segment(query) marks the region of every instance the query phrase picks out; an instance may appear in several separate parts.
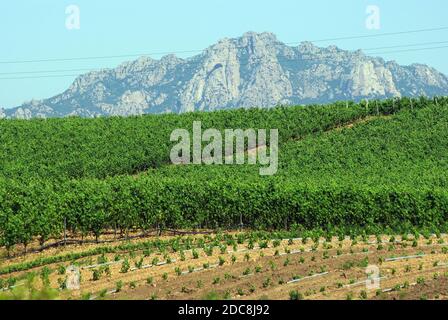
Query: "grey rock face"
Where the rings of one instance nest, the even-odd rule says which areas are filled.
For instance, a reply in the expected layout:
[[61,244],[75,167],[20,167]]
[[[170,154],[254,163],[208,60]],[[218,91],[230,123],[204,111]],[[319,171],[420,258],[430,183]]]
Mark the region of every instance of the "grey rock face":
[[48,99],[26,103],[17,108],[0,111],[0,117],[28,119],[32,117],[56,117],[71,116],[92,117],[105,115],[116,116],[140,115],[150,113],[180,113],[200,110],[205,111],[234,108],[265,107],[290,104],[325,103],[340,100],[360,100],[366,98],[380,98],[427,95],[448,95],[448,77],[429,66],[417,64],[403,67],[394,62],[387,62],[380,58],[368,57],[360,51],[345,51],[333,46],[321,48],[305,41],[297,47],[291,47],[282,43],[271,33],[254,33],[250,32],[237,39],[224,39],[205,50],[202,54],[184,60],[170,54],[157,61],[146,56],[123,64],[116,68],[88,73],[78,77],[64,93]]

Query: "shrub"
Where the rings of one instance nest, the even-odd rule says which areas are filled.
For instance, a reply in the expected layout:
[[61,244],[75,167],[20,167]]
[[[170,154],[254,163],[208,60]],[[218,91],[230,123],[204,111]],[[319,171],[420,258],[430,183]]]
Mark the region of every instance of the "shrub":
[[128,259],[125,259],[122,263],[120,271],[122,273],[127,273],[130,269],[130,265]]
[[301,293],[296,290],[292,290],[294,291],[290,291],[289,296],[290,296],[290,300],[303,300],[303,298],[304,298],[302,293]]
[[95,270],[97,269],[93,270],[92,277],[92,281],[96,281],[100,280],[100,274],[99,270]]
[[122,290],[123,286],[123,282],[121,280],[117,282],[116,283],[116,292],[120,292]]

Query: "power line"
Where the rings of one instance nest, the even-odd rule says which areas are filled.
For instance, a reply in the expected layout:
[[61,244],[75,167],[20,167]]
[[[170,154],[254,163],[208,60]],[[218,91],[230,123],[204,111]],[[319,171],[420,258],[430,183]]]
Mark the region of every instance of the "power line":
[[120,55],[100,56],[82,57],[60,58],[45,59],[33,60],[22,60],[4,61],[0,61],[0,64],[21,64],[30,63],[53,62],[62,62],[82,60],[94,60],[113,59],[117,58],[136,57],[155,55],[181,54],[184,53],[191,53],[204,51],[204,49],[200,50],[177,51],[167,52],[156,52],[150,53],[132,54]]
[[[0,78],[0,80],[13,80],[32,79],[47,78],[70,77],[76,77],[82,75],[80,74],[67,74],[65,75],[48,75],[36,76],[16,77]],[[448,48],[448,46],[440,46],[438,47],[418,48],[414,49],[400,50],[380,52],[375,52],[369,53],[369,55],[386,54],[395,53],[408,52],[417,51],[432,50]],[[306,60],[312,61],[316,59],[312,58],[308,58],[302,57],[299,59],[307,61]],[[330,58],[333,56],[331,55],[326,55],[328,56],[323,56],[323,58]],[[63,72],[65,71],[63,70],[56,70],[53,72]],[[239,65],[244,66],[242,65],[247,65],[250,63],[242,63]],[[257,60],[261,60],[263,58],[256,58]],[[90,71],[94,71],[96,70],[88,69]],[[64,70],[67,72],[71,71],[69,70]],[[288,60],[289,63],[292,60]]]
[[437,47],[421,48],[414,49],[400,50],[393,51],[379,52],[370,53],[373,54],[381,54],[398,53],[405,52],[418,51],[422,51],[438,49],[448,48],[448,46],[441,46]]
[[[114,55],[104,56],[77,57],[65,58],[58,58],[30,60],[22,60],[0,61],[0,64],[21,64],[30,63],[53,62],[62,62],[82,60],[96,60],[133,57],[147,56],[158,55],[179,54],[192,53],[202,52],[208,49],[200,49],[196,50],[186,50],[180,51],[162,52],[158,52],[135,54]],[[444,30],[448,30],[448,26],[444,27],[421,29],[404,31],[364,35],[351,36],[331,38],[314,40],[307,41],[316,43],[321,42],[348,40],[354,39],[373,38],[397,35],[409,34],[425,32],[439,31]],[[303,42],[303,41],[300,42],[289,42],[285,43],[286,45],[299,44]],[[234,48],[244,48],[243,46],[239,47],[238,46]]]
[[384,33],[373,35],[363,35],[346,37],[332,38],[318,40],[310,41],[313,42],[326,42],[330,41],[349,40],[354,39],[371,38],[389,36],[395,35],[410,34],[415,33],[428,32],[446,30],[448,29],[448,27],[437,27],[439,28],[435,28],[421,29],[413,30],[397,32]]
[[[103,70],[111,70],[106,68],[82,68],[80,69],[68,69],[50,70],[32,71],[10,72],[0,73],[0,75],[12,75],[29,74],[52,73],[62,73],[84,71],[90,71],[88,72]],[[443,44],[448,43],[448,41],[440,41],[436,42],[417,43],[384,47],[369,48],[359,49],[363,51],[368,51],[384,49],[403,48],[419,46],[428,45]],[[395,53],[413,51],[428,50],[445,48],[447,46],[442,46],[438,47],[426,48],[421,48],[409,50],[400,50],[381,52],[376,52],[368,53],[369,55],[376,54],[380,54]],[[4,80],[9,79],[23,79],[14,77],[15,78],[0,78]],[[302,60],[314,60],[303,57],[301,57]],[[72,75],[61,75],[63,77],[70,76]],[[27,76],[26,75],[25,79],[32,78]],[[332,57],[329,54],[328,57]],[[57,75],[53,77],[58,77]]]
[[360,50],[366,51],[379,50],[386,49],[390,49],[408,47],[413,47],[417,46],[430,45],[443,44],[448,43],[448,41],[437,41],[439,42],[434,42],[418,43],[403,45],[390,46],[371,48],[365,48]]
[[[64,75],[50,75],[36,76],[16,77],[0,78],[0,80],[13,80],[32,79],[47,78],[70,77],[76,77],[82,75],[80,74],[66,74]],[[439,46],[437,47],[419,48],[403,50],[388,51],[382,52],[375,52],[369,53],[369,55],[384,54],[396,53],[407,52],[417,51],[432,50],[448,48],[448,46]],[[308,60],[312,61],[316,59],[312,58],[308,58],[302,57],[299,59],[307,61]],[[71,70],[55,70],[52,72],[68,72]],[[323,58],[330,58],[333,56],[331,55],[326,55],[328,56],[323,56]],[[242,63],[241,66],[243,65],[247,65],[250,63]],[[96,70],[88,69],[90,71],[94,71]],[[263,58],[256,58],[260,60]],[[292,60],[288,60],[289,63]]]
[[72,74],[68,75],[50,75],[38,76],[20,77],[1,78],[0,79],[1,80],[15,80],[30,79],[49,78],[69,77],[76,77],[81,75],[79,74]]
[[24,74],[29,74],[48,73],[52,73],[69,72],[88,71],[92,71],[97,69],[94,68],[83,68],[79,69],[73,69],[55,70],[49,70],[35,71],[31,71],[13,72],[8,72],[0,73],[0,75],[5,75]]
[[[12,80],[33,79],[47,78],[70,77],[76,77],[82,74],[65,74],[63,75],[48,75],[36,76],[16,77],[0,78],[0,80]],[[384,54],[407,52],[417,51],[432,50],[448,48],[448,46],[441,46],[437,47],[421,48],[402,50],[398,50],[381,52],[375,52],[369,53],[369,55]],[[76,71],[76,69],[72,70],[60,70],[40,71],[36,71],[36,73],[55,72],[65,72]],[[316,58],[309,58],[301,57],[300,60],[308,60],[312,61]],[[333,55],[328,55],[326,56],[321,56],[318,58],[331,58]],[[96,70],[90,69],[85,70],[92,72]],[[246,65],[250,63],[243,63],[239,65]],[[443,43],[447,43],[448,41],[444,41]],[[260,60],[263,58],[257,58]],[[83,70],[82,68],[77,70]],[[10,74],[15,74],[13,73],[7,73]],[[290,61],[292,60],[287,60]],[[28,72],[23,72],[26,73]]]

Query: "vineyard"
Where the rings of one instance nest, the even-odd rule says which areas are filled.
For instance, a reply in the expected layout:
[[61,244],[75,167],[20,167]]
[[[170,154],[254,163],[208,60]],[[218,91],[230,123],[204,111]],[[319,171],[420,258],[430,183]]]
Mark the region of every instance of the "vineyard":
[[[398,294],[396,290],[375,294],[352,290],[351,285],[360,281],[367,261],[384,264],[389,270],[409,267],[412,271],[388,275],[389,286],[404,285],[406,290],[446,283],[446,275],[441,271],[446,254],[444,233],[448,231],[448,97],[411,99],[407,98],[378,101],[344,102],[327,105],[285,107],[123,118],[0,120],[0,287],[11,290],[38,277],[52,288],[64,289],[64,269],[72,262],[82,267],[83,291],[77,297],[142,298],[216,298],[327,298],[347,298],[351,292],[353,297],[384,298]],[[279,170],[275,176],[260,176],[257,165],[171,165],[169,156],[172,145],[170,134],[174,129],[183,128],[191,131],[192,121],[201,121],[203,128],[279,129]],[[387,261],[392,255],[409,257],[424,254],[417,259]],[[415,271],[419,278],[439,272],[439,279],[416,280]],[[400,242],[383,238],[387,235],[400,234]],[[197,273],[204,274],[203,287],[196,283]],[[295,286],[303,283],[310,283],[304,293]],[[354,265],[346,270],[342,267],[346,262]],[[49,294],[66,295],[64,290]],[[117,282],[115,288],[110,287],[111,280]],[[425,264],[420,271],[417,262]]]
[[[16,258],[0,265],[0,299],[55,299],[114,300],[128,299],[149,300],[167,299],[172,300],[198,299],[219,300],[240,300],[279,299],[283,300],[328,299],[350,300],[383,299],[447,299],[448,259],[448,238],[444,235],[419,234],[394,236],[320,237],[315,233],[309,233],[307,238],[293,238],[294,232],[254,232],[250,233],[219,233],[213,236],[164,237],[156,239],[106,245],[89,245],[54,249],[45,253],[33,253],[22,259]],[[66,271],[69,265],[79,266],[81,273],[81,290],[66,290]],[[371,265],[377,266],[378,272],[366,273],[366,268]],[[365,286],[370,281],[380,281],[377,288]]]

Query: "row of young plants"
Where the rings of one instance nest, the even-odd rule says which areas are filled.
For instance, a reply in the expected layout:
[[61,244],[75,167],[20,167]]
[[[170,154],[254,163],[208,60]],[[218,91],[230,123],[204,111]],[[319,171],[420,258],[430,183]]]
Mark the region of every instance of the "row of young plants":
[[[211,256],[218,251],[214,250],[218,248],[221,255],[228,254],[228,246],[232,246],[235,253],[238,249],[237,245],[245,243],[249,238],[247,246],[250,250],[254,248],[254,242],[259,241],[260,248],[268,248],[270,239],[274,239],[272,234],[263,232],[249,233],[240,233],[234,236],[230,234],[219,234],[215,236],[206,236],[202,238],[177,238],[166,241],[157,240],[148,242],[133,244],[129,243],[114,247],[100,248],[83,252],[58,256],[45,259],[39,259],[26,263],[16,264],[0,270],[0,276],[6,273],[29,270],[38,266],[44,266],[38,272],[34,270],[20,275],[16,277],[0,278],[0,289],[11,289],[22,280],[26,280],[39,275],[44,285],[49,286],[49,275],[54,272],[63,277],[66,271],[64,264],[59,264],[54,269],[47,266],[70,258],[71,263],[92,270],[92,281],[98,281],[103,273],[109,276],[111,275],[110,264],[121,264],[120,273],[125,273],[145,268],[144,259],[153,254],[163,254],[163,261],[156,255],[152,258],[150,265],[154,267],[172,263],[177,260],[170,258],[169,253],[179,253],[181,262],[186,260],[185,250],[191,250],[191,260],[199,259],[200,255],[198,249],[202,249],[205,255]],[[272,243],[273,248],[279,247],[281,243],[280,239],[275,238]],[[65,289],[63,278],[58,278],[59,289]],[[221,266],[227,261],[220,255],[217,266]],[[117,253],[110,262],[106,254]],[[204,263],[203,268],[207,269],[212,266],[208,263]],[[96,265],[90,255],[97,255]],[[189,273],[194,272],[195,268],[188,266]],[[181,275],[180,269],[176,267],[175,271],[177,275]],[[231,258],[232,263],[236,263],[236,258],[233,254]],[[143,257],[137,255],[137,251],[142,251]],[[85,257],[90,257],[86,260],[78,260]],[[129,257],[124,256],[123,253],[128,253]],[[290,238],[289,245],[294,243]],[[287,233],[283,232],[277,235],[284,235]],[[248,254],[244,257],[248,260]],[[132,266],[130,260],[134,261]]]
[[[270,247],[278,249],[274,252],[274,256],[288,255],[294,252],[288,247],[295,244],[306,244],[308,238],[301,239],[298,243],[296,239],[290,238],[287,244],[284,248],[284,254],[280,254],[280,247],[282,243],[281,238],[270,237],[265,233],[249,233],[247,234],[240,234],[233,236],[229,234],[219,235],[215,238],[208,236],[197,240],[197,245],[202,248],[207,256],[211,256],[218,252],[213,252],[213,248],[220,243],[220,254],[218,262],[215,266],[223,266],[227,261],[223,255],[232,253],[227,251],[227,247],[234,245],[234,251],[237,252],[236,244],[247,243],[247,249],[251,250],[255,248],[255,242],[258,241],[257,247],[261,249]],[[113,261],[121,264],[120,272],[125,273],[143,268],[143,264],[144,258],[139,259],[134,251],[130,251],[129,255],[129,259],[120,254],[115,256]],[[96,258],[98,265],[92,266],[92,281],[98,281],[101,277],[103,273],[110,276],[111,272],[107,258],[104,253]],[[57,271],[59,275],[65,276],[65,265],[59,264],[56,269],[51,269],[47,267],[42,268],[38,273],[46,286],[50,285],[48,276],[52,273]],[[0,279],[0,288],[11,288],[22,279],[27,279],[38,274],[34,271],[28,273],[20,275],[20,277],[11,277],[7,279]],[[173,251],[180,253],[179,261],[185,261],[185,254],[183,250],[179,245],[180,239],[173,239],[169,246],[165,243],[157,246],[165,253],[167,247]],[[327,234],[322,245],[323,252],[322,259],[329,259],[328,250],[333,249],[337,250],[330,244],[333,239],[331,234]],[[318,249],[321,232],[309,233],[303,236],[312,238],[315,243],[312,248],[314,252]],[[421,235],[417,234],[410,237],[406,233],[400,237],[403,242],[414,240],[414,245]],[[358,239],[369,245],[369,237],[364,235],[360,238],[354,236],[351,246],[356,245]],[[163,264],[169,264],[175,262],[166,252],[163,258],[167,261]],[[151,263],[153,267],[162,265],[157,257],[154,257]],[[63,278],[58,278],[58,285],[62,291],[65,287],[65,283]],[[192,253],[192,260],[200,258],[197,250],[193,248]],[[432,244],[432,235],[426,232],[423,236],[429,240],[428,244]],[[144,248],[143,253],[145,257],[149,257],[153,252]],[[177,276],[184,274],[183,270],[177,267],[174,270]],[[397,241],[395,236],[391,236],[388,240],[389,244],[393,244]],[[342,234],[339,238],[339,247],[342,247],[342,242],[345,238]],[[196,269],[190,265],[188,268],[188,273],[196,272]],[[243,257],[246,262],[250,261],[250,256],[247,252]],[[207,269],[213,267],[208,263],[203,263],[203,269]],[[288,256],[282,265],[287,266],[291,261]],[[352,263],[340,267],[345,270],[352,267]],[[236,257],[232,254],[230,260],[232,264],[236,262]],[[242,275],[247,275],[251,274],[251,269],[246,269]],[[258,274],[262,269],[257,266],[253,271]],[[439,239],[439,243],[444,243],[443,239],[440,235],[436,235]],[[130,259],[134,260],[135,268],[131,268]],[[302,256],[298,261],[302,265],[305,261]],[[378,243],[382,243],[382,237],[377,235]],[[442,247],[442,253],[446,254],[448,248]],[[92,259],[88,259],[86,263],[93,264]],[[378,246],[377,250],[385,250],[382,246]],[[336,255],[339,256],[343,253],[338,250]],[[260,257],[265,256],[260,250]],[[385,260],[380,258],[379,264]],[[315,255],[310,261],[315,261]],[[301,248],[300,253],[306,252]],[[294,277],[294,281],[301,277]],[[186,244],[191,243],[189,238]],[[274,239],[271,244],[269,239]],[[320,272],[325,272],[322,268]],[[82,263],[78,260],[77,264]]]
[[315,238],[323,232],[319,230],[313,231],[308,231],[304,233],[297,230],[292,231],[270,232],[242,232],[234,235],[227,233],[219,233],[215,235],[206,235],[202,237],[177,237],[166,240],[158,239],[139,242],[127,242],[114,246],[101,246],[89,250],[39,258],[26,262],[19,263],[0,268],[0,275],[29,270],[35,268],[57,263],[70,262],[75,264],[78,260],[95,256],[103,256],[106,254],[118,254],[127,253],[132,254],[141,251],[146,255],[156,252],[160,253],[177,252],[188,250],[218,247],[222,247],[223,243],[229,246],[234,246],[238,244],[242,244],[248,241],[253,243],[259,240],[279,239],[291,237],[296,237],[303,233],[305,236],[311,235]]
[[[259,275],[269,270],[276,271],[281,266],[286,267],[297,263],[302,265],[306,261],[302,255],[297,260],[290,258],[291,250],[287,247],[295,243],[295,239],[290,239],[287,246],[284,247],[286,258],[280,261],[278,265],[271,260],[268,267],[264,268],[259,264],[252,268],[248,267],[238,276],[225,273],[223,277],[214,277],[211,282],[211,286],[219,286],[224,281],[244,278],[255,275]],[[233,264],[237,262],[236,256],[232,255],[229,261],[220,256],[217,264],[204,263],[202,268],[196,268],[190,265],[185,271],[179,267],[174,268],[175,276],[180,277],[185,274],[220,267],[226,264]],[[311,277],[326,276],[328,268],[326,265],[321,265],[318,263],[318,269],[312,268],[302,276],[295,273],[290,277],[291,281],[285,281],[281,276],[278,280],[279,285],[305,280]],[[363,270],[369,265],[369,258],[365,256],[362,260],[348,261],[339,268],[345,270],[351,269],[356,266]],[[107,291],[103,289],[98,296],[104,298],[107,294],[100,294],[106,292],[111,293],[119,293],[123,287],[123,281],[118,281],[116,285],[116,289]],[[332,248],[330,245],[323,243],[322,261],[332,258],[328,255],[328,250]],[[266,289],[275,283],[271,277],[266,277],[262,284],[262,288]],[[410,238],[407,234],[401,236],[403,241],[420,238],[418,234]],[[272,242],[272,248],[280,247],[281,241],[277,239]],[[247,295],[242,288],[236,288],[237,296]],[[161,275],[162,281],[167,281],[171,274],[166,272]],[[152,276],[146,279],[147,285],[152,285],[156,279]],[[242,260],[245,262],[251,262],[251,257],[247,252]],[[137,281],[131,281],[128,286],[133,290],[137,285]],[[311,262],[318,262],[316,259],[319,255],[313,254],[310,259]],[[357,280],[353,278],[348,281],[347,286],[355,284]],[[396,238],[392,235],[388,241],[395,244]],[[344,285],[341,281],[334,286],[341,289]],[[190,292],[187,287],[182,287],[181,292],[186,293]],[[282,256],[277,249],[273,256],[276,257]],[[201,281],[196,284],[199,289],[203,287],[203,282]],[[248,293],[253,293],[256,287],[251,287]],[[263,241],[259,243],[259,247],[264,248]],[[362,237],[362,241],[368,242],[367,237]],[[339,253],[333,258],[340,257],[342,253]],[[321,294],[326,291],[326,288],[320,290]],[[261,250],[260,257],[264,257],[264,254]],[[384,259],[380,258],[379,263],[381,264]],[[355,254],[351,249],[349,254]],[[424,236],[429,238],[429,234]],[[351,245],[356,245],[354,241]],[[338,246],[342,246],[341,241]],[[441,251],[446,253],[446,249]],[[377,248],[379,251],[384,249]],[[247,247],[250,248],[250,242]],[[361,251],[366,253],[369,251]],[[125,273],[129,269],[125,269]]]
[[[226,245],[221,245],[221,250],[215,265],[209,261],[202,264],[200,268],[190,265],[185,269],[178,267],[174,267],[174,273],[176,277],[180,277],[186,274],[222,267],[226,264],[235,264],[238,260],[236,254],[238,249],[234,248],[235,253],[227,252],[227,245],[239,243],[243,243],[242,239],[245,238],[243,234],[238,234],[235,240],[231,235],[226,237]],[[254,274],[259,274],[263,272],[263,268],[258,264],[254,269],[246,268],[240,277],[226,273],[223,279],[219,277],[213,278],[212,285],[219,285],[224,280],[243,278],[250,276]],[[109,293],[119,293],[122,289],[124,285],[122,281],[117,281],[115,289],[111,290],[103,289],[97,297],[103,298]],[[258,245],[260,249],[266,249],[269,245],[269,240],[261,240],[267,238],[264,234]],[[120,270],[121,273],[126,273],[131,270],[129,261],[125,260]],[[248,250],[254,249],[254,241],[260,237],[251,235],[247,246]],[[293,239],[289,239],[287,246],[284,247],[285,254],[291,254],[289,247],[295,243]],[[98,281],[101,271],[95,269],[91,281]],[[279,248],[282,242],[280,239],[276,239],[272,241],[272,248]],[[207,256],[213,256],[212,251],[213,247],[208,247],[203,249]],[[170,276],[170,272],[164,272],[161,276],[162,281],[167,281]],[[147,285],[153,285],[155,280],[152,275],[145,280]],[[242,259],[245,262],[251,262],[251,257],[247,251]],[[199,258],[197,251],[193,249],[192,254],[193,261]],[[133,290],[137,285],[137,281],[131,281],[128,286]],[[202,288],[203,282],[198,280],[196,288]],[[275,264],[271,261],[270,267],[273,271],[277,268]],[[188,287],[182,287],[181,293],[188,293]],[[284,263],[284,267],[291,262],[288,257]],[[143,259],[139,260],[140,266],[136,266],[135,270],[140,269]],[[157,261],[153,259],[152,266],[158,266]],[[280,256],[279,250],[276,250],[274,257]],[[181,254],[180,260],[185,262],[185,256]],[[264,257],[265,253],[260,250],[260,257]],[[175,261],[168,259],[166,265]],[[227,255],[229,259],[224,258]],[[89,294],[90,298],[93,295]]]
[[[98,256],[98,265],[105,264],[109,261],[105,258],[105,254],[115,254],[114,262],[121,260],[122,254],[128,253],[131,258],[141,251],[145,257],[156,254],[180,253],[182,261],[183,252],[191,249],[194,260],[199,257],[197,249],[202,249],[209,256],[216,248],[222,253],[226,253],[228,247],[232,247],[235,252],[239,245],[246,244],[247,249],[252,250],[257,246],[261,249],[265,249],[271,246],[276,249],[280,244],[282,240],[289,239],[287,244],[292,245],[296,240],[300,240],[302,244],[307,244],[310,240],[314,245],[314,249],[323,238],[327,242],[331,242],[333,237],[337,237],[340,242],[346,239],[346,233],[340,230],[324,231],[322,229],[306,230],[294,225],[291,231],[284,231],[268,232],[264,231],[244,232],[233,234],[225,233],[195,238],[191,237],[178,237],[168,240],[155,240],[133,243],[129,242],[114,246],[102,246],[90,250],[47,257],[41,257],[25,262],[13,264],[0,268],[0,276],[16,272],[21,272],[58,263],[69,262],[76,265],[93,264],[92,257]],[[422,234],[425,239],[431,239],[432,233],[428,229],[414,230],[411,239],[407,233],[400,236],[405,241],[413,241],[414,247]],[[358,243],[358,238],[367,244],[369,238],[363,229],[352,229],[351,237],[353,246]],[[376,234],[377,242],[382,246],[381,234]],[[389,243],[395,243],[396,237],[391,235]],[[437,238],[441,241],[441,233],[436,233]],[[89,258],[85,261],[79,261],[84,258]],[[432,244],[432,240],[428,240],[428,244]],[[63,266],[59,264],[58,269]]]

